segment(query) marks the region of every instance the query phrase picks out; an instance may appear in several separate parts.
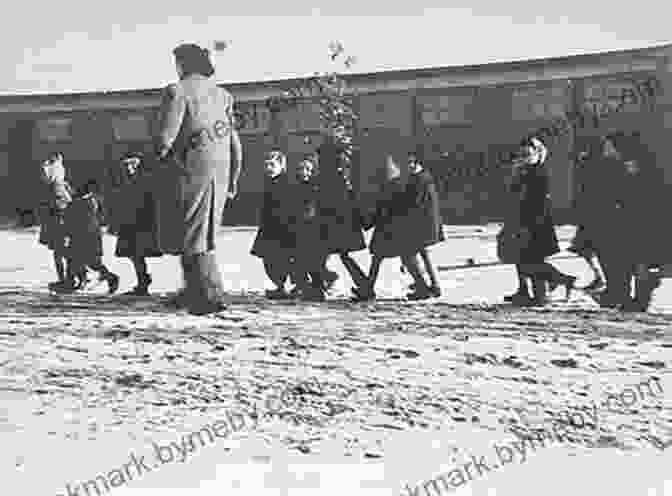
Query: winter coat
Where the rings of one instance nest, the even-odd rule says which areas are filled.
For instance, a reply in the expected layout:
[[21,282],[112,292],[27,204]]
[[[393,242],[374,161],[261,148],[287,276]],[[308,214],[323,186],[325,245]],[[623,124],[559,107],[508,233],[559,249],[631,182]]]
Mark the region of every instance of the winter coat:
[[366,248],[362,227],[359,205],[348,179],[349,167],[338,157],[339,147],[331,142],[321,145],[318,151],[320,172],[318,178],[320,185],[320,214],[324,223],[326,231],[325,242],[329,253],[334,253],[358,251]]
[[65,212],[64,220],[66,232],[70,239],[67,249],[67,256],[77,264],[87,265],[98,263],[103,253],[101,225],[103,213],[100,201],[94,194],[90,193],[82,196],[75,196]]
[[512,197],[513,208],[505,222],[504,230],[515,230],[522,229],[526,230],[529,236],[525,245],[521,247],[517,263],[539,263],[547,257],[559,252],[558,242],[551,214],[551,204],[547,173],[544,165],[520,165],[510,188]]
[[158,238],[161,251],[168,254],[194,255],[215,249],[216,228],[221,224],[229,186],[231,143],[233,128],[233,98],[229,92],[217,86],[214,79],[194,74],[166,87],[160,107],[158,119],[157,146],[161,149],[170,149],[170,154],[154,174],[154,183],[156,187]]
[[406,209],[406,240],[404,244],[405,253],[410,254],[416,253],[424,248],[444,241],[443,224],[440,209],[440,201],[435,182],[429,171],[423,169],[420,173],[410,175],[404,191],[403,202]]
[[406,221],[407,209],[405,203],[405,193],[404,186],[399,178],[385,183],[379,199],[376,203],[376,210],[373,218],[374,230],[369,247],[372,254],[383,258],[395,257],[405,255],[404,248],[407,243]]
[[292,210],[293,192],[286,172],[274,178],[267,178],[259,220],[259,228],[251,250],[251,254],[261,258],[282,256],[284,254],[289,255],[296,245],[295,233],[292,224]]
[[321,205],[322,193],[316,181],[300,182],[292,186],[293,195],[292,210],[290,223],[294,231],[295,247],[293,251],[293,256],[300,261],[301,266],[319,267],[329,252],[328,230],[330,226],[321,215]]
[[50,249],[58,253],[63,254],[65,247],[66,233],[64,221],[64,212],[72,200],[73,191],[69,184],[63,180],[49,184],[47,198],[38,208],[38,212],[40,227],[39,243],[45,245]]
[[139,173],[131,177],[127,177],[123,184],[112,192],[112,204],[110,209],[109,230],[117,234],[115,256],[127,258],[138,257],[157,257],[162,255],[158,244],[156,203],[152,183],[152,177],[145,174]]
[[[630,263],[661,264],[672,263],[672,238],[666,229],[661,229],[654,220],[665,211],[665,200],[670,197],[669,187],[665,185],[661,172],[645,153],[640,157],[625,156],[621,159],[611,158],[602,158],[594,163],[594,167],[584,183],[585,198],[580,211],[581,219],[598,249],[598,253],[617,252]],[[626,164],[630,160],[637,160],[640,167],[639,173],[632,175],[627,173]]]

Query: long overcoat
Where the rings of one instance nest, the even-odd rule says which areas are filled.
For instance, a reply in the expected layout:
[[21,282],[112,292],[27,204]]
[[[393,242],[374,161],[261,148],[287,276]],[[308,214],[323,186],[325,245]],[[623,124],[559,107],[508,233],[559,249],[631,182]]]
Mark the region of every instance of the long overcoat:
[[221,223],[229,186],[232,135],[234,123],[233,118],[233,97],[228,91],[217,86],[214,79],[193,74],[169,86],[165,89],[158,116],[157,146],[170,149],[171,153],[154,174],[156,188],[158,237],[160,250],[167,254],[193,255],[215,250],[216,229]]
[[[620,159],[603,157],[590,163],[590,172],[585,174],[583,198],[581,202],[580,217],[598,250],[602,252],[619,253],[621,257],[631,263],[662,264],[672,263],[672,238],[667,229],[661,228],[655,220],[664,210],[665,203],[670,194],[669,188],[665,184],[660,171],[645,153],[643,156],[625,156]],[[637,160],[640,171],[636,174],[627,174],[626,163],[631,160]]]
[[544,164],[541,165],[521,165],[510,187],[510,191],[513,196],[512,201],[512,207],[505,222],[505,229],[512,229],[525,228],[529,234],[529,241],[521,248],[519,256],[519,263],[538,263],[548,257],[560,251],[551,213],[551,202],[549,192],[548,176]]

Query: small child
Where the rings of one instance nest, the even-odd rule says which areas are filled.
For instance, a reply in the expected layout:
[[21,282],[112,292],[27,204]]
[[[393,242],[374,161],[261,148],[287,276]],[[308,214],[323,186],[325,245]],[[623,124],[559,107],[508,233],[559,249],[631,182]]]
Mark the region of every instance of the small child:
[[350,253],[362,250],[366,248],[357,196],[352,183],[352,152],[349,147],[336,141],[334,137],[330,137],[318,149],[318,156],[320,171],[321,212],[326,234],[327,255],[337,254],[356,287],[362,287],[367,285],[367,276]]
[[49,288],[53,290],[57,290],[65,286],[69,277],[66,273],[71,268],[66,259],[66,235],[64,221],[64,212],[72,200],[73,190],[65,178],[66,174],[63,164],[63,155],[59,152],[51,152],[41,166],[41,180],[50,188],[47,200],[41,203],[39,210],[40,230],[39,243],[48,247],[52,252],[58,280],[50,283]]
[[324,264],[328,250],[325,242],[326,234],[319,203],[320,191],[317,181],[318,170],[315,163],[308,159],[303,159],[297,168],[298,184],[293,188],[296,194],[292,195],[294,202],[291,224],[294,230],[296,243],[293,252],[292,277],[298,288],[301,298],[307,301],[325,301],[325,287],[323,277]]
[[402,249],[407,235],[405,221],[406,209],[404,205],[404,186],[401,180],[401,172],[390,155],[388,156],[386,165],[384,170],[385,176],[381,194],[376,204],[376,210],[369,224],[375,227],[369,247],[373,257],[368,276],[368,287],[356,287],[351,290],[354,296],[351,300],[357,302],[367,301],[375,299],[375,286],[382,260],[386,258],[400,257],[404,254]]
[[145,296],[149,295],[148,289],[152,281],[148,268],[146,258],[163,256],[158,246],[156,218],[156,205],[149,182],[150,176],[145,173],[142,167],[143,154],[130,152],[122,157],[119,177],[115,177],[113,195],[115,202],[111,210],[110,231],[117,233],[117,242],[114,256],[130,259],[133,264],[138,284],[132,290],[123,294],[130,296]]
[[86,281],[86,270],[89,268],[99,273],[98,279],[107,282],[110,295],[117,291],[119,283],[119,276],[109,271],[102,261],[103,252],[101,227],[103,214],[101,202],[97,195],[97,183],[90,180],[74,198],[65,212],[65,223],[66,233],[69,238],[67,248],[69,257],[73,265],[72,276],[63,290],[68,291],[74,291],[84,288],[86,282],[77,284],[74,276],[79,277],[80,281]]
[[[419,300],[440,296],[441,292],[438,275],[431,261],[427,248],[444,240],[438,191],[432,175],[423,167],[417,153],[412,152],[408,154],[408,164],[409,176],[405,191],[405,198],[404,203],[407,209],[407,242],[402,260],[414,280],[414,292],[407,295],[410,300]],[[420,271],[417,259],[417,254],[421,255],[431,286],[426,283]]]
[[295,247],[295,234],[292,230],[291,221],[291,209],[288,205],[292,194],[287,173],[287,159],[284,153],[278,150],[272,150],[266,154],[265,163],[266,182],[259,222],[259,228],[250,253],[262,259],[266,274],[275,286],[275,289],[266,291],[266,296],[271,299],[287,299],[291,296],[285,291],[285,285],[291,270],[290,266],[292,253]]

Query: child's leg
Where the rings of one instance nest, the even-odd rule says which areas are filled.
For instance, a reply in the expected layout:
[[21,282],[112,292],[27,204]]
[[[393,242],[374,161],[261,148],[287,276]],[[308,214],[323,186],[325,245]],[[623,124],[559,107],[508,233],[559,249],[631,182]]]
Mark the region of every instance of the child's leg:
[[383,258],[378,255],[374,255],[372,261],[369,271],[368,280],[370,293],[374,293],[375,289],[375,285],[378,279],[379,273]]
[[422,276],[417,257],[417,253],[410,255],[405,255],[401,257],[402,262],[412,277],[414,281],[416,290],[415,293],[429,293],[429,288],[426,282]]
[[436,289],[440,288],[440,285],[438,275],[434,266],[430,259],[429,254],[426,248],[422,248],[420,252],[424,265],[426,271],[430,279],[431,287]]
[[147,262],[145,257],[129,257],[133,264],[136,275],[137,285],[132,291],[125,293],[125,295],[142,296],[149,296],[148,289],[152,281],[151,277],[148,272]]
[[290,266],[290,270],[291,278],[293,282],[300,291],[305,291],[309,283],[308,273],[300,255],[296,255],[292,260]]
[[307,290],[303,292],[303,296],[306,300],[315,301],[324,301],[325,297],[325,283],[323,276],[322,266],[316,264],[308,273],[311,280]]
[[353,258],[346,252],[340,252],[339,256],[342,262],[348,271],[354,283],[357,287],[366,287],[368,282],[368,278],[364,272]]
[[320,269],[322,279],[325,283],[325,287],[331,288],[338,279],[339,278],[338,273],[327,268],[327,262],[330,254],[325,254],[322,259]]
[[279,290],[283,290],[284,288],[288,273],[287,262],[280,257],[264,257],[263,263],[266,274],[276,287]]
[[132,257],[131,260],[133,264],[137,279],[140,285],[144,279],[148,276],[148,268],[146,260],[144,257]]
[[58,279],[59,283],[65,281],[66,277],[65,264],[63,256],[54,251],[53,254],[53,258]]
[[584,258],[591,269],[594,275],[594,279],[600,282],[604,282],[604,277],[600,266],[596,256],[592,254],[584,256]]
[[102,261],[102,257],[97,257],[94,263],[90,264],[89,267],[93,270],[99,273],[99,279],[107,282],[109,287],[109,294],[115,293],[118,288],[119,282],[119,277],[108,269]]
[[375,298],[375,286],[383,258],[377,255],[373,255],[373,256],[366,283],[366,286],[362,287],[353,288],[352,292],[354,293],[353,301],[367,301]]

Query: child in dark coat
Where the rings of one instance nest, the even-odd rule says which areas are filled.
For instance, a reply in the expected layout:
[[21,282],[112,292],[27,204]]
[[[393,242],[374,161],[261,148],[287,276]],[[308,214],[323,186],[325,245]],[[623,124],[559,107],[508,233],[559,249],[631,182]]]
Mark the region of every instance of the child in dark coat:
[[[407,208],[406,224],[408,229],[406,233],[404,250],[405,254],[402,258],[405,266],[414,279],[414,292],[406,296],[412,300],[420,300],[440,296],[441,292],[437,273],[431,261],[427,248],[444,241],[439,194],[434,180],[430,172],[423,167],[417,153],[411,152],[408,156],[409,177],[405,190],[404,203]],[[427,285],[420,272],[417,260],[417,253],[421,255],[431,285]]]
[[262,259],[266,274],[276,287],[272,290],[266,291],[266,296],[271,299],[286,299],[290,296],[285,290],[285,285],[291,270],[291,259],[296,242],[291,223],[291,210],[290,203],[292,196],[291,188],[287,174],[287,159],[284,153],[278,150],[272,150],[266,155],[265,162],[266,181],[262,207],[260,212],[259,229],[251,250],[251,254]]
[[320,173],[321,205],[321,213],[326,229],[325,241],[327,249],[327,255],[338,254],[343,264],[357,287],[367,287],[367,276],[349,253],[362,250],[366,248],[357,200],[351,180],[351,159],[348,149],[329,138],[318,150]]
[[117,233],[115,256],[130,259],[134,267],[137,281],[137,285],[130,291],[124,294],[131,296],[147,296],[152,279],[148,271],[147,258],[163,256],[158,246],[156,218],[156,204],[150,183],[151,178],[142,167],[142,154],[132,152],[125,155],[121,160],[120,174],[116,175],[113,187],[113,196],[115,200],[111,213],[110,231]]
[[404,203],[404,186],[401,180],[401,171],[394,162],[391,156],[388,156],[385,170],[385,178],[380,196],[376,203],[376,210],[369,224],[375,229],[369,246],[372,257],[372,262],[369,270],[367,287],[357,287],[352,289],[354,296],[351,301],[359,302],[375,299],[375,286],[382,260],[386,258],[401,257],[403,253],[403,248],[407,234],[405,225],[406,207]]
[[307,301],[325,301],[325,290],[323,276],[324,263],[328,249],[326,241],[326,226],[321,213],[321,192],[317,181],[318,171],[315,163],[305,158],[300,163],[297,170],[298,182],[293,189],[293,212],[291,222],[295,237],[295,247],[293,251],[292,277],[297,285],[301,298]]
[[[67,252],[73,266],[72,274],[85,282],[87,267],[99,273],[98,279],[107,282],[110,294],[117,291],[119,283],[119,276],[109,271],[102,261],[103,252],[101,227],[103,215],[101,202],[98,196],[98,189],[96,181],[89,181],[73,199],[65,212],[65,223],[66,233],[68,237]],[[85,284],[77,284],[75,277],[71,277],[70,281],[64,289],[72,291],[79,289],[83,289]]]
[[69,276],[65,273],[71,269],[66,259],[66,234],[64,220],[65,210],[72,201],[73,190],[65,178],[66,174],[63,162],[63,155],[57,152],[52,152],[41,166],[41,179],[48,187],[48,198],[41,203],[39,210],[40,230],[39,243],[48,247],[52,252],[58,280],[49,284],[49,289],[56,290],[66,285]]

